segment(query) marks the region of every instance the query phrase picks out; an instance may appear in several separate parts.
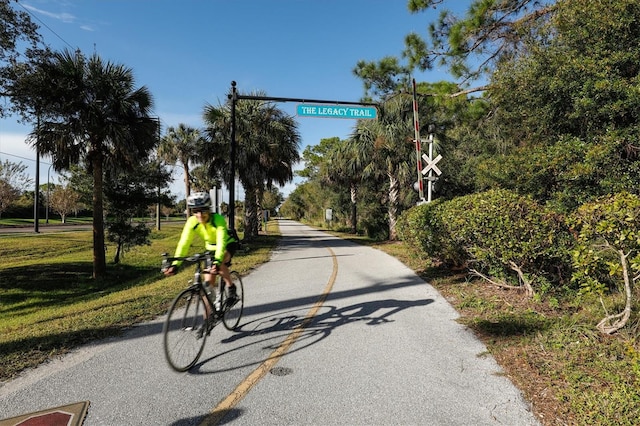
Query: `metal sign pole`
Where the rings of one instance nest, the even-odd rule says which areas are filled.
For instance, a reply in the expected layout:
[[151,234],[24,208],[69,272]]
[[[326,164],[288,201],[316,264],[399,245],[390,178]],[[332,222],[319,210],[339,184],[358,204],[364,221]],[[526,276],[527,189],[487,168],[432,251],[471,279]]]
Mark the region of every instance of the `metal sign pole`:
[[236,134],[235,121],[237,96],[236,85],[236,81],[231,81],[232,89],[231,93],[229,97],[231,101],[231,131],[230,154],[230,166],[229,189],[229,230],[235,230],[235,178]]

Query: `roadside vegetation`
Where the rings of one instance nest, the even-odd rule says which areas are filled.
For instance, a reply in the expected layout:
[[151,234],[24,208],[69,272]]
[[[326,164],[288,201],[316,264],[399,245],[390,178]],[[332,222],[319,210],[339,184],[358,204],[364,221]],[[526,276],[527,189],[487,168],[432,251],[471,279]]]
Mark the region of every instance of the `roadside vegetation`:
[[[445,10],[454,2],[428,0],[407,2],[412,13],[441,7],[442,13],[425,34],[408,34],[402,55],[358,63],[353,72],[363,80],[367,95],[382,102],[376,122],[359,121],[348,139],[327,138],[303,151],[303,181],[280,208],[283,215],[382,242],[383,250],[400,248],[397,254],[434,284],[462,314],[461,320],[481,336],[512,379],[522,388],[545,424],[636,424],[640,414],[640,203],[640,100],[637,89],[640,78],[640,5],[636,0],[474,1],[463,14]],[[463,83],[420,81],[410,84],[414,70],[429,70],[436,65],[445,66]],[[420,160],[416,177],[416,127],[419,122],[423,153],[439,159],[438,169],[423,176],[427,161]]]

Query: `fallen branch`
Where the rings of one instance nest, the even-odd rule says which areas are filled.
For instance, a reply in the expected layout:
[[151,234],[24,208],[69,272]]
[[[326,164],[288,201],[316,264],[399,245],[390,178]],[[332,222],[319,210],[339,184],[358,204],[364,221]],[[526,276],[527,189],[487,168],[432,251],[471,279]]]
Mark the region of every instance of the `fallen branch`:
[[501,288],[513,290],[519,290],[517,291],[523,290],[523,286],[514,286],[506,283],[502,281],[496,281],[490,277],[474,269],[470,269],[469,271],[472,275],[477,276],[483,279],[489,283],[498,287]]
[[503,281],[498,281],[482,273],[475,269],[470,269],[469,271],[472,275],[477,276],[481,278],[491,284],[503,289],[516,290],[520,291],[524,290],[527,296],[532,297],[535,293],[531,284],[526,278],[522,271],[515,263],[511,261],[510,264],[511,269],[515,271],[518,274],[519,280],[522,284],[521,286],[514,286],[507,283]]

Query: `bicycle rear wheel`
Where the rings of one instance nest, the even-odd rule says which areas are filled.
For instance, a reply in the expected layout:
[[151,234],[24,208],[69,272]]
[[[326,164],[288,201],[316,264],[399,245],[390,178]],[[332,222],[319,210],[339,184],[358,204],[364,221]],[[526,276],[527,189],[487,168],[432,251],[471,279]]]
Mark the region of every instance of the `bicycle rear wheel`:
[[169,365],[176,371],[183,372],[195,365],[203,351],[207,335],[205,315],[205,306],[199,290],[194,287],[181,292],[173,302],[168,312],[163,331],[164,352]]
[[[224,294],[225,307],[222,320],[225,327],[229,330],[234,330],[238,325],[242,317],[244,302],[244,296],[243,285],[239,272],[233,271],[230,274],[231,279],[236,288],[236,294],[237,298],[234,302],[229,299],[229,290],[225,285]],[[230,301],[232,304],[228,305]]]

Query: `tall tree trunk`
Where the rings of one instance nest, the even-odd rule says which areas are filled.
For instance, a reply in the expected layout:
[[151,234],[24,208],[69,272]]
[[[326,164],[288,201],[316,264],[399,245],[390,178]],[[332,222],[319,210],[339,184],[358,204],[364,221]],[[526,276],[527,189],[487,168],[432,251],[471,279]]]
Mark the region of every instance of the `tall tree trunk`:
[[351,182],[350,186],[351,208],[351,224],[352,228],[351,232],[356,235],[357,231],[357,183]]
[[397,240],[397,234],[396,230],[397,216],[399,193],[399,182],[393,173],[390,172],[388,173],[389,183],[388,221],[389,223],[389,240],[393,241]]
[[106,275],[106,269],[105,247],[104,230],[103,187],[103,162],[102,154],[98,149],[94,153],[92,161],[94,186],[93,191],[92,205],[93,211],[93,278],[97,278]]
[[258,200],[257,196],[258,190],[254,188],[245,188],[245,215],[244,226],[245,228],[244,239],[251,239],[257,237],[258,233]]

